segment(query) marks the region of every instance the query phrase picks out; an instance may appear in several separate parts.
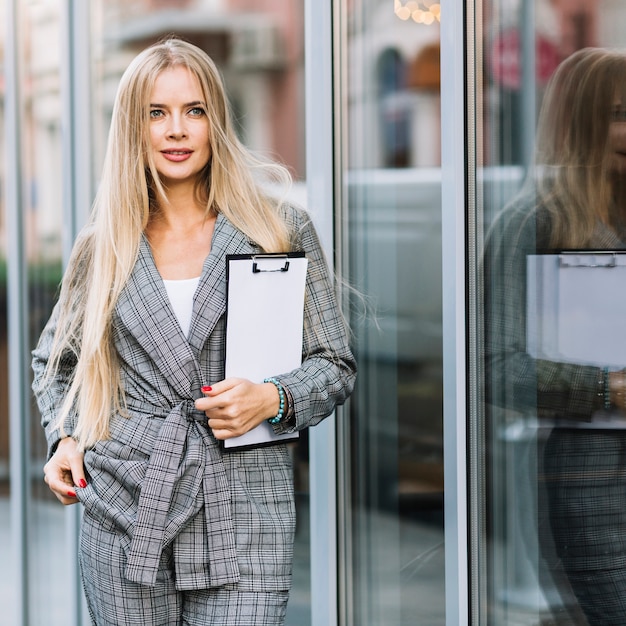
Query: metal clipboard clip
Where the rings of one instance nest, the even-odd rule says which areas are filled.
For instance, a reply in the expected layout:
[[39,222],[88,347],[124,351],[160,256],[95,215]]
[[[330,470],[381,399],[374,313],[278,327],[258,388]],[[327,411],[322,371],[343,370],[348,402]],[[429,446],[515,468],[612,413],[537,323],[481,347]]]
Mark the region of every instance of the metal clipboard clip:
[[600,267],[607,268],[613,268],[617,266],[617,254],[614,252],[605,252],[600,251],[589,253],[579,253],[573,252],[559,254],[559,266],[569,268],[583,267],[596,268]]
[[[287,253],[283,255],[269,254],[266,255],[260,254],[258,255],[253,255],[252,258],[253,262],[252,265],[252,273],[256,274],[258,273],[287,272],[289,269],[289,262]],[[273,269],[260,269],[257,264],[257,259],[275,259],[277,258],[281,258],[285,259],[284,265],[281,267]]]

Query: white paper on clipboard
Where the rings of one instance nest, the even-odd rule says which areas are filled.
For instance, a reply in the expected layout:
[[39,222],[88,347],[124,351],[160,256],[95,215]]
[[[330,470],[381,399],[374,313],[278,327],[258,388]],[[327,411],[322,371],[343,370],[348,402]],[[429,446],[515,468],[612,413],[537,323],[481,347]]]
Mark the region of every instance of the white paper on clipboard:
[[606,251],[568,252],[528,255],[527,260],[528,291],[527,296],[527,348],[530,355],[536,358],[613,368],[626,367],[626,342],[620,340],[626,315],[626,253],[622,251]]
[[[304,300],[308,261],[302,252],[283,254],[227,255],[227,299],[225,376],[244,378],[260,384],[265,378],[290,372],[301,365],[302,355]],[[224,449],[260,446],[298,438],[298,432],[277,435],[269,423],[263,422],[258,427],[239,437],[224,440]]]

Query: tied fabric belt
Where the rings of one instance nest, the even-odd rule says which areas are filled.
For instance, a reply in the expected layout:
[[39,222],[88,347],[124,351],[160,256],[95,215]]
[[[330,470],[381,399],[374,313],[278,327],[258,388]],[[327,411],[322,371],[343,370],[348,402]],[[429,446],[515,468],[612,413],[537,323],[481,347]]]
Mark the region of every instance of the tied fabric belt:
[[178,471],[184,454],[191,453],[194,446],[204,462],[198,466],[197,484],[202,483],[205,506],[206,532],[208,543],[209,566],[208,587],[238,582],[239,576],[236,554],[235,537],[230,504],[230,494],[227,478],[217,445],[214,441],[210,441],[207,433],[202,437],[189,437],[190,430],[197,428],[193,421],[206,421],[206,416],[195,409],[193,400],[186,400],[173,408],[164,421],[150,457],[138,504],[137,518],[127,559],[126,576],[129,581],[154,587],[164,542],[165,531]]

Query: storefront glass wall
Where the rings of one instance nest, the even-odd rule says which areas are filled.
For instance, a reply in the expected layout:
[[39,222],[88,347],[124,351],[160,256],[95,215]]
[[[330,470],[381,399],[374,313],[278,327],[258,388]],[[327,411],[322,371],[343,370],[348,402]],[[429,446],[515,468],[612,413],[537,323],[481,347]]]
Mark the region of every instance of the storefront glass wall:
[[[9,536],[8,532],[10,515],[9,498],[10,493],[9,478],[9,464],[10,460],[9,431],[8,380],[8,342],[7,319],[7,221],[6,201],[4,195],[0,195],[0,539],[3,545],[8,545]],[[3,132],[0,136],[0,193],[6,187],[6,142]],[[5,59],[5,48],[4,33],[0,33],[0,58]],[[0,112],[5,109],[5,89],[0,89]],[[4,2],[0,2],[0,18],[4,24],[6,18],[6,10]],[[5,84],[5,71],[3,62],[0,77],[1,84]],[[4,587],[0,582],[0,601],[5,599]]]
[[361,296],[352,297],[352,321],[359,368],[359,381],[351,405],[350,419],[340,423],[340,461],[345,464],[346,506],[346,623],[358,625],[445,624],[443,486],[442,235],[441,208],[440,34],[439,4],[377,0],[343,2],[341,51],[344,55],[340,87],[344,119],[341,151],[341,179],[346,237],[345,262],[350,282]]
[[[468,242],[477,270],[476,333],[480,357],[473,375],[476,385],[473,456],[479,469],[472,479],[484,499],[472,503],[476,520],[473,562],[483,564],[473,582],[479,623],[503,625],[549,623],[607,625],[625,623],[626,607],[623,600],[624,472],[624,405],[620,394],[626,354],[619,330],[623,323],[623,255],[569,254],[573,250],[613,251],[625,248],[624,211],[624,59],[608,60],[605,52],[581,52],[586,47],[622,48],[626,45],[625,10],[622,2],[499,2],[486,0],[476,3],[476,104],[475,151],[477,191],[476,235]],[[607,312],[620,309],[619,322]]]
[[[0,221],[3,239],[2,250],[7,252],[2,284],[7,315],[3,314],[2,331],[3,387],[0,426],[3,432],[0,459],[2,490],[0,505],[8,523],[2,525],[3,544],[12,558],[10,567],[2,567],[0,587],[8,599],[3,605],[3,617],[16,624],[26,621],[32,624],[62,623],[66,609],[61,586],[49,582],[71,580],[72,559],[65,558],[67,544],[63,529],[64,512],[42,481],[42,466],[45,459],[45,443],[36,413],[30,403],[29,355],[53,304],[60,279],[63,223],[61,136],[62,103],[61,98],[61,2],[49,0],[45,2],[4,3],[5,81],[5,127],[2,176],[7,212]],[[7,501],[7,480],[10,480],[10,497]],[[10,441],[10,457],[4,445]]]
[[[46,451],[38,414],[30,395],[30,353],[54,304],[62,269],[75,234],[87,218],[102,163],[115,92],[121,74],[132,57],[149,44],[172,32],[201,46],[214,58],[223,74],[242,140],[250,147],[286,163],[296,179],[291,193],[296,202],[305,203],[304,82],[303,2],[288,0],[257,0],[78,2],[58,0],[6,0],[7,16],[3,33],[12,54],[4,57],[12,72],[3,83],[16,102],[5,108],[5,127],[16,134],[7,137],[2,155],[17,155],[9,168],[3,161],[1,176],[11,214],[6,218],[4,198],[0,207],[0,544],[12,547],[10,565],[0,572],[0,599],[6,599],[0,623],[53,626],[88,623],[78,579],[76,548],[80,507],[62,508],[41,480]],[[298,516],[294,578],[287,623],[300,626],[311,622],[309,517],[308,444],[306,434],[290,448],[294,459]],[[10,266],[7,288],[5,258]]]
[[[63,242],[67,215],[64,211],[62,163],[62,114],[61,73],[63,48],[58,45],[63,28],[62,1],[51,0],[38,3],[22,3],[20,10],[21,36],[23,123],[21,137],[22,168],[21,173],[23,231],[28,290],[23,296],[27,303],[28,323],[26,334],[29,350],[34,347],[56,297],[61,275]],[[26,432],[29,442],[29,475],[31,479],[31,507],[29,511],[29,597],[43,600],[29,603],[29,620],[35,625],[61,619],[66,609],[63,600],[58,596],[59,588],[52,589],[48,581],[65,577],[71,582],[72,559],[62,558],[68,547],[67,538],[59,532],[66,513],[42,481],[42,462],[46,457],[46,445],[36,411],[23,412],[29,416],[30,430]]]
[[[331,34],[322,44],[333,65],[335,117],[318,131],[335,135],[337,233],[335,258],[350,288],[344,291],[360,368],[358,385],[348,409],[309,435],[337,468],[328,519],[337,527],[338,543],[327,527],[310,539],[310,496],[308,434],[293,449],[299,517],[290,624],[373,624],[455,624],[447,581],[464,562],[450,555],[450,524],[444,529],[443,454],[463,456],[443,435],[447,328],[446,255],[464,256],[466,274],[451,286],[467,294],[467,344],[467,398],[468,404],[471,624],[623,624],[620,587],[623,499],[623,344],[602,311],[617,306],[620,286],[613,290],[597,272],[621,271],[621,256],[565,257],[546,279],[543,252],[567,249],[621,250],[626,239],[620,209],[624,124],[621,64],[600,75],[602,61],[586,79],[572,80],[550,100],[549,82],[562,62],[573,63],[584,46],[624,47],[626,17],[621,1],[477,0],[447,14],[467,25],[467,102],[460,103],[468,135],[456,158],[466,157],[466,178],[455,179],[467,201],[458,251],[446,249],[447,206],[442,181],[450,158],[440,140],[458,117],[441,122],[440,37],[437,3],[375,0],[334,1]],[[84,624],[74,555],[78,509],[59,506],[40,479],[46,449],[29,393],[28,355],[52,306],[68,242],[86,217],[88,203],[71,181],[78,177],[86,190],[97,184],[116,83],[133,53],[172,30],[203,46],[221,65],[246,144],[284,160],[295,171],[295,198],[305,204],[304,108],[304,96],[303,3],[255,0],[89,2],[50,0],[5,0],[3,116],[0,232],[0,540],[11,549],[11,564],[0,571],[0,597],[8,624]],[[593,308],[592,331],[583,330],[590,317],[554,319],[555,312],[605,298],[612,306]],[[332,203],[308,207],[327,235]],[[325,560],[310,550],[313,540],[332,568],[338,547],[338,572],[310,569]],[[551,101],[558,112],[548,125],[538,127],[539,111]],[[561,150],[573,126],[580,152]],[[76,80],[80,60],[88,59],[89,81]],[[581,106],[578,95],[599,76],[603,77]],[[461,471],[445,488],[464,491]],[[462,536],[464,510],[451,511],[446,500]],[[311,606],[326,584],[325,607]],[[542,338],[530,332],[550,323]],[[317,498],[322,467],[316,466]],[[468,590],[459,584],[459,605]],[[543,146],[537,168],[535,145]],[[326,243],[332,259],[332,229]],[[88,29],[77,27],[79,13]]]

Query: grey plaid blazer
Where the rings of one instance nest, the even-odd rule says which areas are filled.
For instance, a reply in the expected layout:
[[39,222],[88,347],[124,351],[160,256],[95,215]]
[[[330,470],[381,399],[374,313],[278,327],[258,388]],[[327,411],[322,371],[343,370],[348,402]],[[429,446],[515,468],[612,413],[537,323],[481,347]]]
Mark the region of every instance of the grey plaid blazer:
[[[484,302],[485,376],[488,400],[493,405],[537,414],[541,417],[560,420],[589,421],[602,402],[598,395],[599,384],[602,380],[602,368],[532,358],[526,351],[526,256],[549,248],[551,228],[549,213],[544,207],[533,207],[534,194],[519,199],[500,214],[492,226],[488,237],[483,261],[484,275]],[[624,243],[614,231],[599,222],[590,239],[589,249],[617,249],[625,247]]]
[[[225,320],[225,254],[260,252],[258,248],[220,214],[216,222],[211,253],[206,259],[195,296],[189,337],[184,336],[173,312],[146,240],[141,241],[139,258],[115,308],[112,329],[130,416],[113,416],[110,440],[100,442],[84,454],[89,486],[76,490],[87,514],[96,519],[101,527],[117,534],[127,557],[126,578],[141,584],[154,585],[164,545],[172,547],[177,589],[196,589],[238,583],[239,588],[258,592],[289,589],[295,517],[291,460],[285,444],[250,450],[224,452],[207,427],[204,414],[195,410],[194,400],[201,396],[200,386],[220,381],[224,375]],[[303,363],[296,371],[275,373],[294,399],[295,413],[293,421],[276,429],[301,429],[318,423],[352,392],[356,369],[317,236],[306,212],[289,207],[286,217],[294,235],[294,250],[304,250],[309,260],[306,294]],[[51,455],[60,437],[54,420],[74,364],[69,357],[55,380],[45,387],[40,384],[55,327],[55,309],[33,354],[34,388]],[[71,433],[77,416],[71,415],[65,431]],[[100,541],[97,536],[82,541]]]

